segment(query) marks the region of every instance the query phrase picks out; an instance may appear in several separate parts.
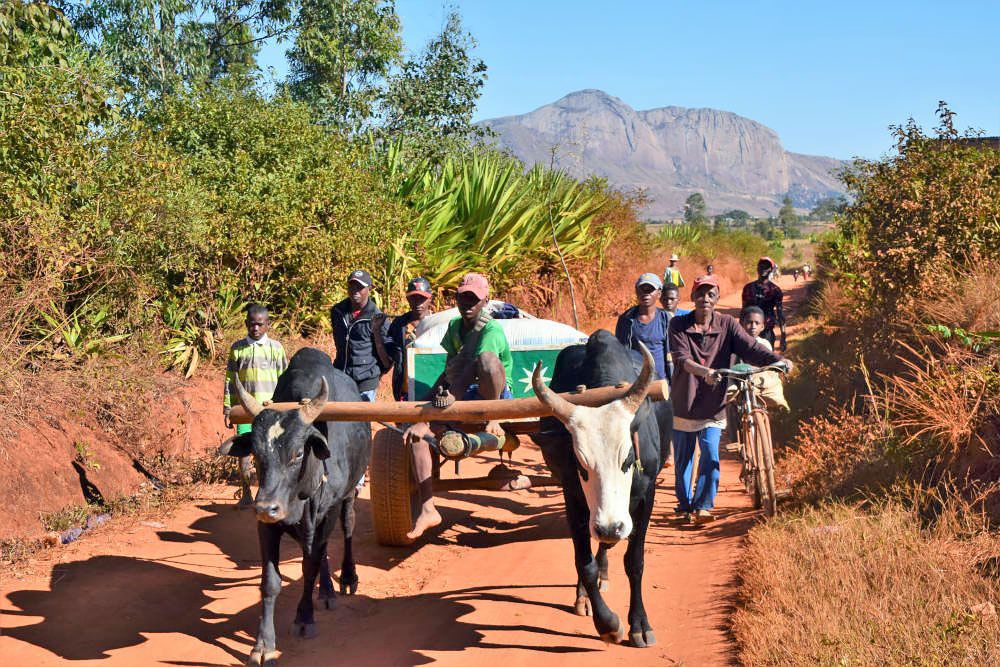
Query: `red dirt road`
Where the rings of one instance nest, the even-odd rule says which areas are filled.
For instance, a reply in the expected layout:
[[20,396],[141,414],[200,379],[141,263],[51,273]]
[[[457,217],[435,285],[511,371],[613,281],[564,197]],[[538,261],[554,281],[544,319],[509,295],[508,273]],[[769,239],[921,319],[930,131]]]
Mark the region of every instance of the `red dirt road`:
[[[384,548],[374,542],[367,488],[360,499],[355,548],[361,582],[357,596],[339,598],[336,610],[317,610],[318,638],[310,640],[293,639],[288,633],[302,582],[295,544],[285,539],[281,571],[287,583],[278,603],[277,621],[282,665],[523,665],[558,664],[570,658],[578,665],[725,665],[735,660],[727,626],[742,538],[757,518],[737,479],[738,465],[724,459],[717,507],[718,521],[698,530],[671,522],[673,468],[662,471],[647,543],[644,592],[647,609],[659,643],[647,649],[605,645],[597,639],[591,619],[571,614],[576,576],[558,489],[497,493],[477,491],[445,493],[439,502],[445,524],[414,548]],[[240,665],[250,652],[259,616],[259,556],[252,513],[234,510],[231,487],[206,487],[197,501],[182,506],[159,526],[117,520],[74,544],[40,553],[25,574],[0,576],[0,662],[4,665],[100,664],[105,665]],[[622,568],[623,544],[612,550],[610,604],[623,618],[627,612],[627,581]],[[515,465],[544,475],[539,451],[529,444],[515,454]],[[482,474],[497,461],[493,456],[462,463],[462,475]],[[331,542],[331,563],[339,564],[339,543]]]

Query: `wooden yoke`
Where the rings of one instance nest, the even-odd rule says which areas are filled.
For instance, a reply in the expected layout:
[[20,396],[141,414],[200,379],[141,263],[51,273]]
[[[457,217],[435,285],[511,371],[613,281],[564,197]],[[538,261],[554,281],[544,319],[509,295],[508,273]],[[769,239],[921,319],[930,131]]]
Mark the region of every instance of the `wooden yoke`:
[[[535,397],[517,399],[497,400],[457,401],[447,408],[437,409],[429,402],[327,402],[315,421],[382,421],[395,423],[436,422],[450,422],[483,423],[493,420],[515,420],[551,416],[551,411]],[[572,404],[591,407],[601,406],[619,398],[629,386],[627,384],[619,387],[603,387],[559,394]],[[663,400],[668,396],[669,389],[665,380],[657,380],[650,385],[646,396],[655,401]],[[241,405],[232,407],[229,420],[235,424],[252,423],[252,417]],[[274,403],[264,406],[269,409],[282,411],[301,408],[300,403]]]

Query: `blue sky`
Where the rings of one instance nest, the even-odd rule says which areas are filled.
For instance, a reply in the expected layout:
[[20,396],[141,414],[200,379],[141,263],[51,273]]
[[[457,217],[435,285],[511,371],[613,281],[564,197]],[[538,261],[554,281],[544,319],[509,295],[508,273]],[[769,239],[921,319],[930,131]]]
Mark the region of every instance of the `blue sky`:
[[[938,100],[946,100],[957,114],[957,125],[1000,135],[1000,2],[887,2],[783,2],[714,0],[606,2],[582,0],[470,0],[445,4],[439,0],[396,0],[408,51],[418,51],[442,26],[449,4],[458,7],[467,28],[480,43],[476,54],[487,63],[489,77],[475,118],[480,119],[527,112],[581,88],[600,88],[640,110],[663,106],[711,107],[735,112],[766,124],[779,134],[787,150],[838,157],[880,157],[893,147],[887,126],[904,122],[911,116],[930,129]],[[282,47],[269,49],[261,60],[283,73]]]

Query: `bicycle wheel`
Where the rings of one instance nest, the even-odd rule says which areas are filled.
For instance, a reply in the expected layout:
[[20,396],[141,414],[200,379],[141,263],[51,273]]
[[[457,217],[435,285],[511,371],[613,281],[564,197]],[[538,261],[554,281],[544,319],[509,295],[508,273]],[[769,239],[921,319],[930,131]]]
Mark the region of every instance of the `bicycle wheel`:
[[767,516],[774,516],[776,512],[776,493],[774,473],[774,459],[769,418],[765,410],[754,410],[753,417],[760,455],[759,460],[763,507]]
[[756,422],[749,416],[744,416],[741,421],[740,430],[742,467],[741,478],[747,492],[751,497],[754,509],[761,509],[763,500],[763,487],[759,473],[761,468],[758,464],[759,458],[757,451]]

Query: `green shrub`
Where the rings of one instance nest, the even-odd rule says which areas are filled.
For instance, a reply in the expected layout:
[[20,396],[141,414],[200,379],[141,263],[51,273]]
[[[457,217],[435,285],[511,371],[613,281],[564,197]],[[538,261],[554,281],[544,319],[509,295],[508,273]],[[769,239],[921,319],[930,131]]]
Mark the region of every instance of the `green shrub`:
[[913,301],[923,288],[947,278],[951,272],[1000,258],[1000,151],[983,147],[956,132],[951,111],[942,103],[938,110],[940,121],[935,136],[928,136],[912,121],[894,129],[897,154],[881,161],[857,161],[844,178],[854,200],[838,220],[839,236],[829,243],[823,256],[861,300],[882,312],[891,313]]

